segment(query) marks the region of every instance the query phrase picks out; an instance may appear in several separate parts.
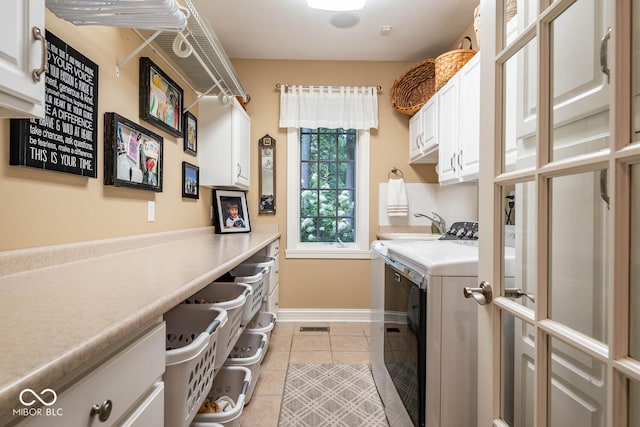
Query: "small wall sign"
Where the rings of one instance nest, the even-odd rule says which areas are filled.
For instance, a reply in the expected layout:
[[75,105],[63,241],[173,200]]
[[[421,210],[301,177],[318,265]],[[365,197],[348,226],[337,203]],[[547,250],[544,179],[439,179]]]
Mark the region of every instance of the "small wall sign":
[[98,65],[93,62],[47,30],[46,37],[48,44],[48,68],[45,85],[46,116],[42,119],[12,119],[10,127],[10,164],[97,178],[98,76]]

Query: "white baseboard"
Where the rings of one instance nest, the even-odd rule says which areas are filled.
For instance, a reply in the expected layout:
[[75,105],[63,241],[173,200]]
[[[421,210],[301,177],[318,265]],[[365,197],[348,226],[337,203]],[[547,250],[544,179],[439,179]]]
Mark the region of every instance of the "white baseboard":
[[372,315],[371,310],[367,309],[279,309],[277,316],[278,322],[362,322],[367,323],[371,322]]

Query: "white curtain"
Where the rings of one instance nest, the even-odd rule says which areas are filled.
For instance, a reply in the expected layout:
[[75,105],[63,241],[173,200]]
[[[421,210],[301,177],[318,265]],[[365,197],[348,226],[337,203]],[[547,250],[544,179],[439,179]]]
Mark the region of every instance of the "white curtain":
[[339,128],[365,130],[372,128],[378,129],[378,108],[377,87],[316,87],[290,86],[282,85],[280,97],[280,119],[279,126],[285,128]]

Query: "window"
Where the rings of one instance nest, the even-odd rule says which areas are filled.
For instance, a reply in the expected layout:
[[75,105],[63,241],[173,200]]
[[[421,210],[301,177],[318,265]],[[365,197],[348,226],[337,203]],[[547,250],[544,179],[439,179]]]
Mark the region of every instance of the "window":
[[286,257],[293,258],[369,258],[369,252],[369,177],[369,132],[350,129],[306,128],[288,128],[288,175],[287,202],[288,208]]

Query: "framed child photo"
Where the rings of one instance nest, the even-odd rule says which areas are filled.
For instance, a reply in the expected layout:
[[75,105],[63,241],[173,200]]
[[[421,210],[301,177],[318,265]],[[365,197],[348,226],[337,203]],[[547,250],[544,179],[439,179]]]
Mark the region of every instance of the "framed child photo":
[[106,112],[104,116],[104,185],[111,185],[128,187],[158,192],[162,192],[163,178],[163,137],[113,112]]
[[218,234],[250,232],[251,230],[246,198],[246,193],[243,191],[213,189],[214,219],[215,232]]
[[182,163],[182,197],[198,199],[199,197],[199,167],[184,161]]
[[172,79],[147,57],[140,57],[140,64],[139,95],[140,96],[139,109],[140,118],[175,136],[179,137],[183,136],[183,107],[184,97],[182,88],[175,83]]
[[184,123],[184,132],[183,139],[184,151],[191,154],[196,155],[197,153],[197,120],[195,116],[189,111],[185,111],[183,123]]

